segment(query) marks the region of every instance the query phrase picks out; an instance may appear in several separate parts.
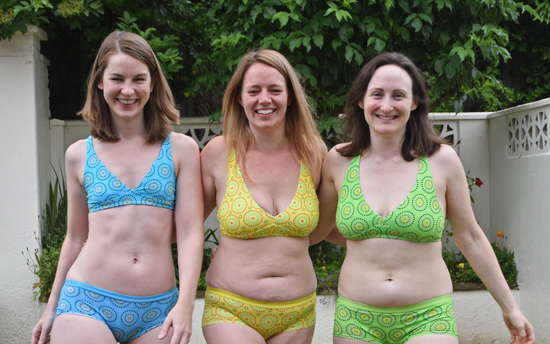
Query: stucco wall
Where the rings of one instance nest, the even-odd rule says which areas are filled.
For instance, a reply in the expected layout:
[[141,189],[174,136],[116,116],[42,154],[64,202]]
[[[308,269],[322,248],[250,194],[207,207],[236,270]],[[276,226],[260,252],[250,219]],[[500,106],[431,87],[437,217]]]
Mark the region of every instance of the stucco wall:
[[0,175],[2,186],[0,193],[0,270],[0,289],[2,293],[0,300],[0,342],[5,343],[28,343],[30,331],[40,315],[38,303],[32,300],[32,285],[36,282],[34,274],[27,268],[22,252],[33,252],[37,245],[35,237],[39,231],[39,218],[45,199],[49,178],[49,110],[47,84],[47,59],[40,55],[40,41],[47,38],[42,30],[31,27],[27,35],[17,34],[9,41],[0,41],[0,48],[0,144],[2,164]]
[[[522,310],[537,330],[537,343],[550,343],[550,329],[548,311],[550,307],[550,299],[547,288],[550,283],[550,224],[547,216],[550,212],[550,148],[548,144],[548,132],[543,130],[536,136],[538,129],[531,127],[531,136],[528,127],[526,140],[539,137],[545,148],[535,152],[523,151],[513,153],[509,151],[511,137],[516,137],[522,141],[522,129],[516,130],[510,127],[512,120],[543,113],[550,117],[550,100],[548,99],[493,114],[489,120],[491,155],[490,159],[491,169],[490,177],[491,181],[491,223],[494,229],[503,231],[516,255],[516,261],[519,271],[519,279],[521,294],[521,306]],[[548,130],[548,116],[544,127]]]

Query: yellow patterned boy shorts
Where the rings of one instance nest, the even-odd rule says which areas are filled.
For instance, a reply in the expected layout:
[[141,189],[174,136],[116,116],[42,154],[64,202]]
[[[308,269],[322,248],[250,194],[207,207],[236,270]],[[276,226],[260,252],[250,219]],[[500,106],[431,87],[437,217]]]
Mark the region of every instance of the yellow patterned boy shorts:
[[256,330],[266,339],[282,332],[296,330],[314,326],[316,321],[316,314],[315,310],[316,298],[315,292],[301,299],[287,302],[265,302],[249,299],[227,291],[208,286],[205,295],[205,306],[202,321],[202,327],[215,324],[228,323],[233,323],[247,325]]

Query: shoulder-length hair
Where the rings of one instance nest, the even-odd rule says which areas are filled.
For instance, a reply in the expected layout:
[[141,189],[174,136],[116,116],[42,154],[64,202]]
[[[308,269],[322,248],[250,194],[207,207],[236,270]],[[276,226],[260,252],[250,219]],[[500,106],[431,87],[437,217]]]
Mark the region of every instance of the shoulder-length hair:
[[401,148],[402,157],[407,161],[411,161],[416,157],[423,155],[430,156],[440,148],[441,144],[446,142],[437,135],[428,118],[429,109],[427,92],[421,72],[411,60],[402,54],[395,52],[381,54],[375,57],[364,66],[355,80],[347,96],[345,108],[346,127],[345,132],[346,139],[352,142],[338,150],[341,155],[349,157],[356,156],[371,145],[371,138],[369,126],[365,119],[364,110],[359,105],[359,101],[363,100],[369,84],[376,70],[385,65],[395,65],[405,70],[412,79],[412,91],[414,100],[418,103],[416,110],[411,111],[410,117],[406,125],[406,129]]
[[115,134],[110,109],[104,98],[103,91],[97,87],[102,78],[111,56],[120,53],[126,54],[138,60],[147,66],[154,86],[149,99],[144,108],[144,118],[147,131],[147,142],[152,143],[164,140],[172,129],[170,123],[179,123],[179,111],[176,109],[173,96],[159,63],[150,45],[140,36],[132,33],[121,31],[115,31],[106,37],[99,50],[90,73],[88,80],[86,101],[82,109],[78,114],[91,124],[91,136],[108,141],[116,141],[120,140]]
[[292,151],[297,160],[305,163],[315,179],[315,172],[321,167],[322,159],[318,144],[321,138],[312,115],[313,111],[302,85],[299,80],[296,72],[285,57],[281,54],[272,50],[260,50],[247,53],[241,60],[226,89],[223,100],[222,113],[224,117],[224,126],[223,130],[228,152],[234,147],[237,158],[243,162],[241,169],[245,176],[244,163],[246,159],[246,151],[254,142],[244,109],[239,102],[241,94],[244,76],[251,66],[258,63],[262,63],[276,69],[285,78],[291,103],[287,107],[285,118],[285,134],[290,141]]

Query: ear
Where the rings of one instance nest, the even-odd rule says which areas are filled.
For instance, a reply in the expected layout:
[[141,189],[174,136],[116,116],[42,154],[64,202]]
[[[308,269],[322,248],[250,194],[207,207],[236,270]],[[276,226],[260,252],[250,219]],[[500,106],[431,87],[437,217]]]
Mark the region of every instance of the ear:
[[102,79],[100,79],[97,85],[98,89],[104,90],[102,89],[104,89],[104,87]]
[[362,109],[364,109],[364,102],[362,98],[360,101],[359,99],[358,106]]
[[291,106],[292,100],[293,102],[293,97],[289,95],[287,101],[287,108],[290,104]]
[[243,101],[242,102],[241,92],[239,92],[238,97],[238,101],[240,105],[244,108]]
[[418,106],[418,102],[416,98],[414,96],[413,101],[411,107],[411,111],[417,110],[416,109]]
[[157,74],[155,74],[156,75],[152,78],[151,82],[150,91],[150,94],[153,90],[158,78],[157,79]]

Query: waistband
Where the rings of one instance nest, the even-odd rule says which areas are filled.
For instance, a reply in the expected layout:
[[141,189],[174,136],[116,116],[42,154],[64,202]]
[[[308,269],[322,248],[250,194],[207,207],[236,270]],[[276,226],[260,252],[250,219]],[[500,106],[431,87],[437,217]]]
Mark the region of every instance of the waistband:
[[112,298],[124,301],[141,303],[142,302],[150,302],[157,301],[171,297],[178,293],[177,287],[175,287],[169,291],[162,293],[154,295],[148,296],[135,296],[118,293],[114,292],[91,285],[83,282],[72,280],[66,280],[64,286],[68,286],[80,288],[84,289],[87,291],[91,292]]
[[303,298],[297,300],[282,302],[267,302],[250,299],[227,291],[209,286],[207,286],[206,293],[209,293],[224,297],[250,305],[258,307],[267,308],[287,308],[300,306],[308,302],[316,300],[316,292],[313,293]]
[[432,307],[439,306],[444,303],[453,302],[451,294],[448,294],[411,305],[402,307],[377,307],[364,304],[347,299],[341,296],[338,296],[337,303],[347,307],[371,312],[386,313],[401,313],[421,310]]

